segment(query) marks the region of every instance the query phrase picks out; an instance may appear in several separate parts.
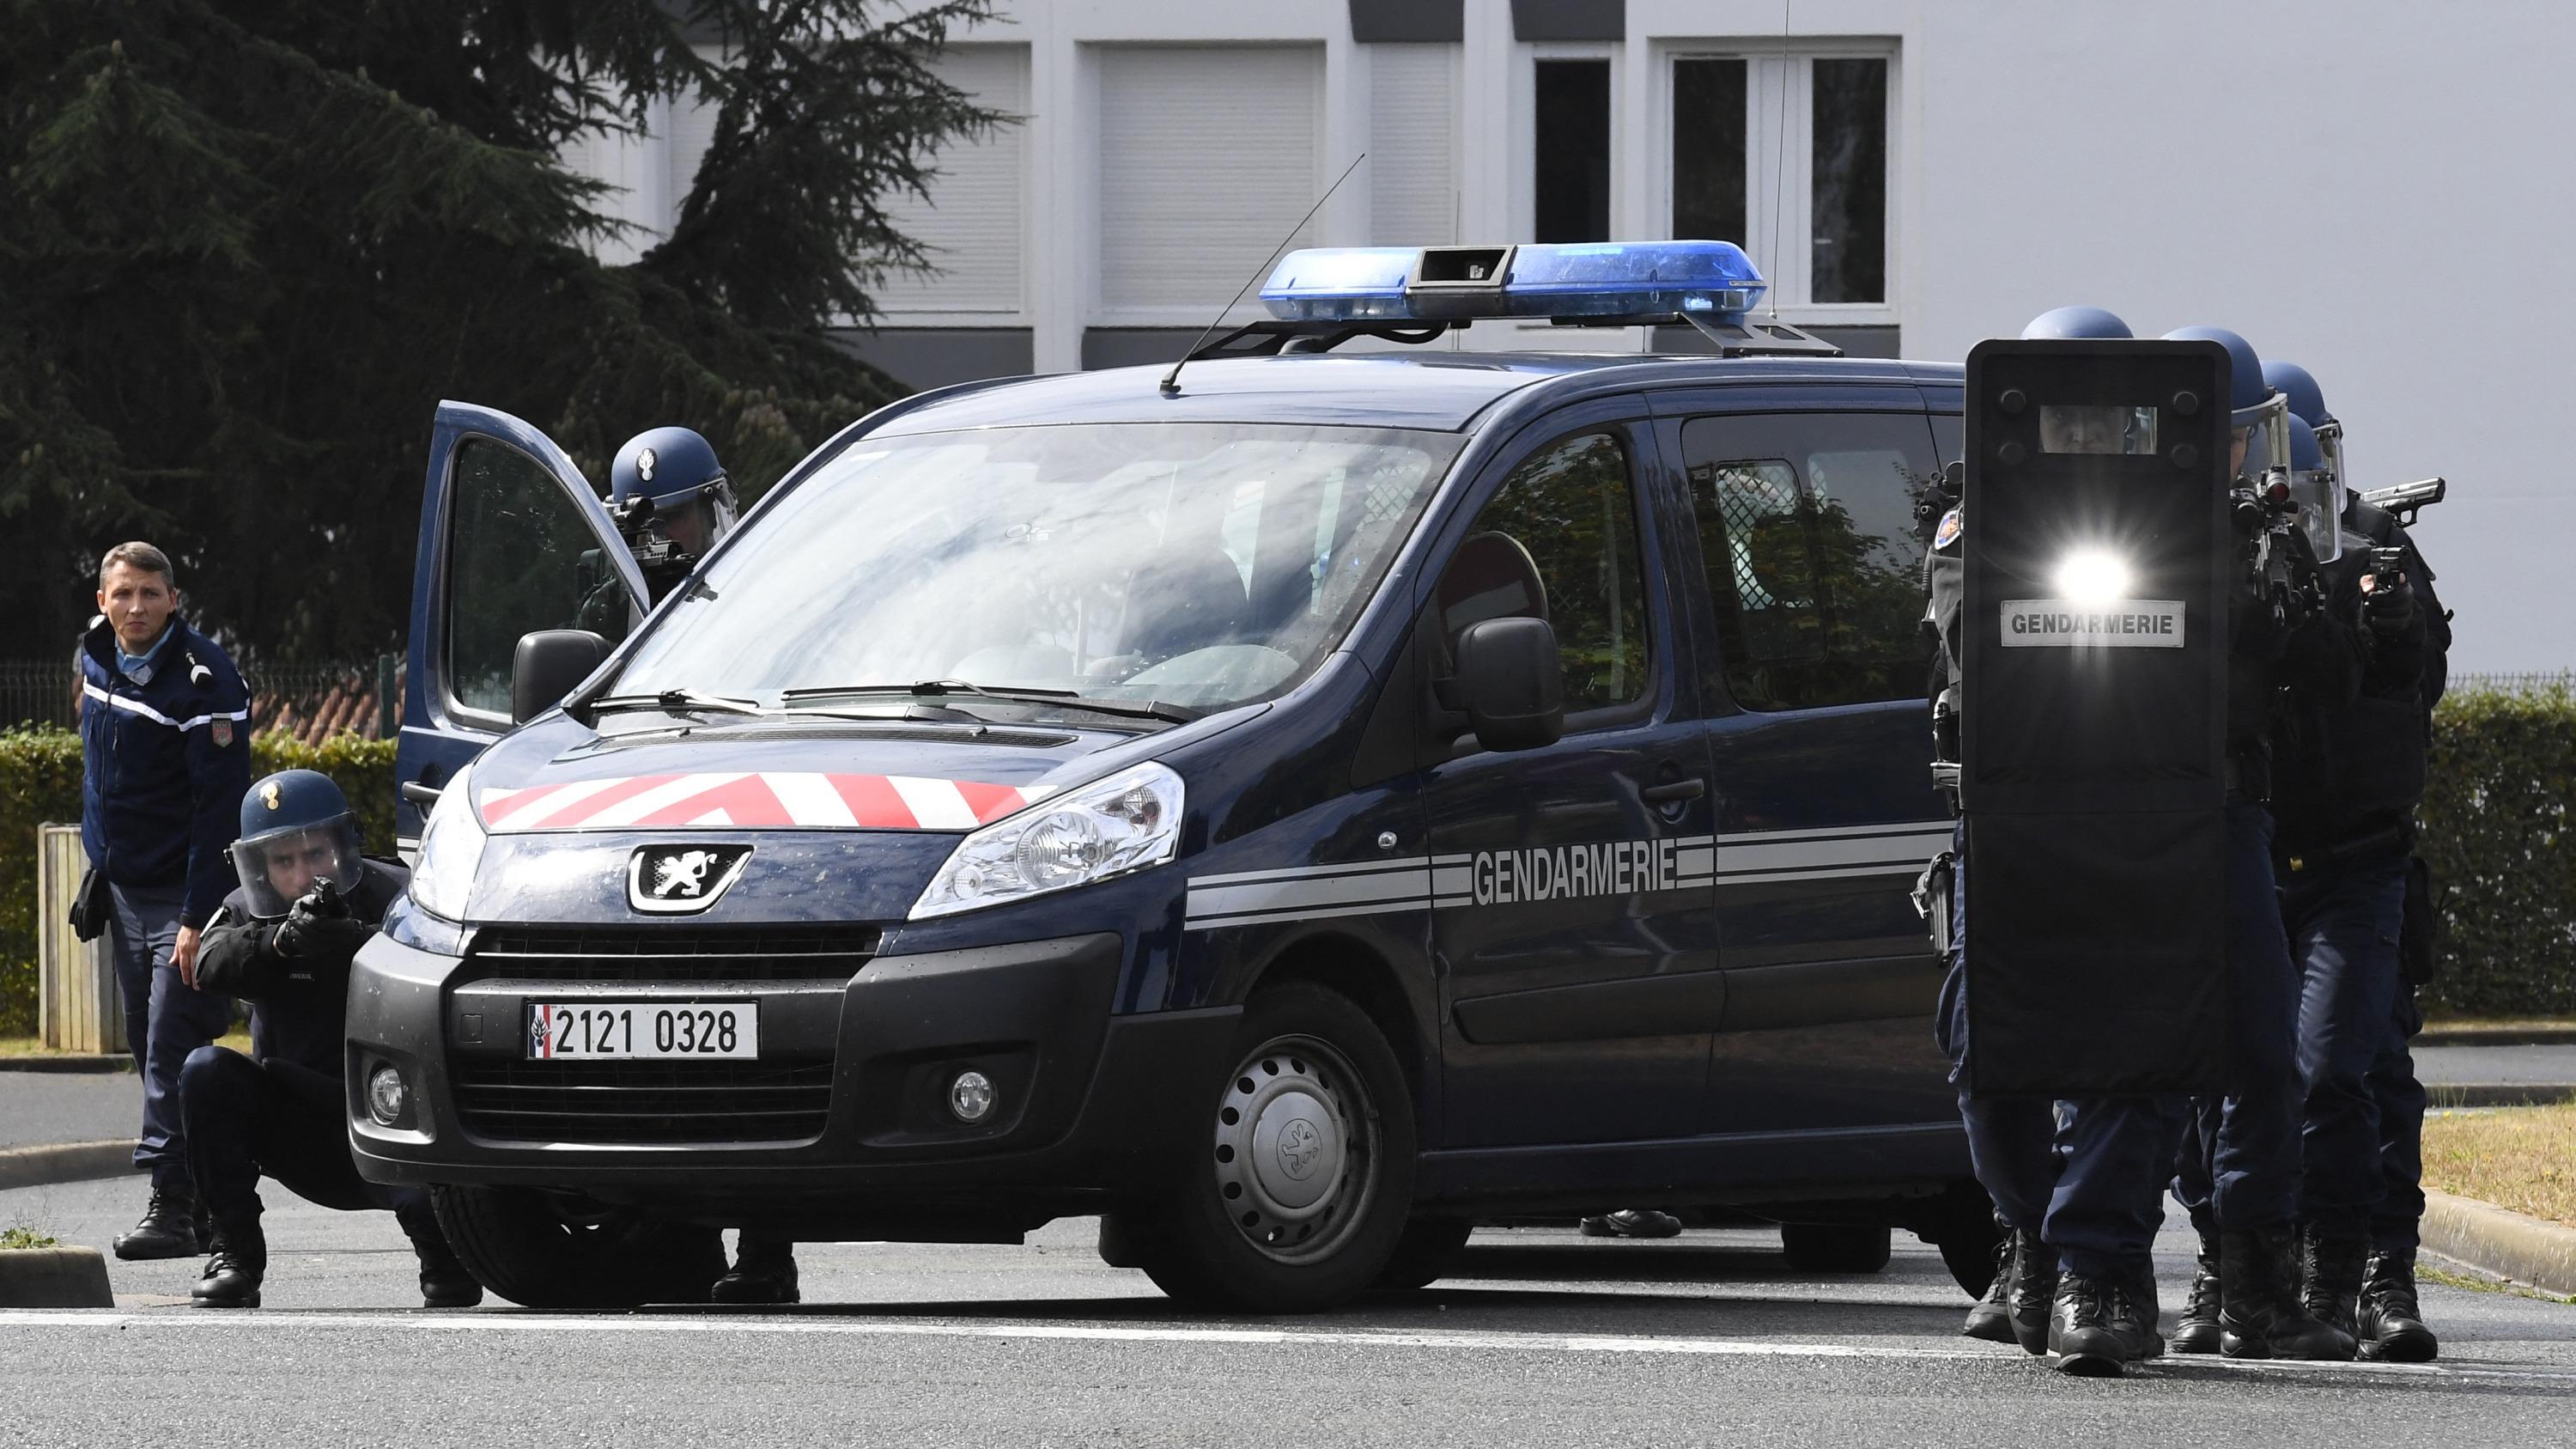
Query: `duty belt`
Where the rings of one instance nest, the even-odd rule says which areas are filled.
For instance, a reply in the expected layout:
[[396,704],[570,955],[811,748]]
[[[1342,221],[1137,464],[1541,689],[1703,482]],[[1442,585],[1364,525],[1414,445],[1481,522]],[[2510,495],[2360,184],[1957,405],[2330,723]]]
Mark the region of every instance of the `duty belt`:
[[2276,852],[2288,872],[2296,874],[2323,870],[2331,866],[2382,853],[2404,853],[2411,850],[2415,832],[2411,822],[2402,822],[2320,847],[2277,845]]

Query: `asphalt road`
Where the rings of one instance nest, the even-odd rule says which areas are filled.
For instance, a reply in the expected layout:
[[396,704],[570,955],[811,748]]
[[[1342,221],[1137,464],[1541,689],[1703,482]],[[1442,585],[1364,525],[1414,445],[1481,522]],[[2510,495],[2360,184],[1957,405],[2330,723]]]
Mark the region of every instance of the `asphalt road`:
[[[140,1127],[141,1081],[133,1072],[63,1074],[0,1071],[0,1148],[40,1143],[111,1139],[133,1135]],[[2420,1077],[2426,1083],[2576,1084],[2576,1045],[2422,1047],[2415,1053]]]
[[[0,1310],[0,1444],[395,1443],[428,1445],[749,1444],[1535,1444],[1989,1445],[2043,1440],[2160,1445],[2567,1444],[2576,1420],[2576,1307],[2432,1285],[2425,1308],[2446,1342],[2439,1365],[2268,1367],[2173,1359],[2122,1382],[2064,1380],[2016,1351],[1955,1336],[1965,1301],[1928,1250],[1903,1240],[1880,1275],[1818,1279],[1788,1271],[1767,1232],[1697,1232],[1669,1243],[1604,1243],[1537,1228],[1480,1232],[1459,1275],[1421,1293],[1380,1295],[1332,1315],[1224,1321],[1176,1314],[1141,1275],[1098,1263],[1089,1221],[1057,1223],[1024,1247],[851,1244],[801,1248],[808,1307],[792,1312],[673,1310],[568,1320],[497,1305],[451,1314],[417,1310],[409,1249],[387,1214],[335,1214],[270,1191],[268,1307],[222,1314],[182,1306],[195,1263],[111,1264],[121,1308],[68,1314]],[[0,1225],[26,1223],[102,1246],[139,1208],[140,1186],[127,1179],[0,1192]],[[2182,1291],[2185,1243],[2169,1234],[2162,1276],[2169,1306]]]

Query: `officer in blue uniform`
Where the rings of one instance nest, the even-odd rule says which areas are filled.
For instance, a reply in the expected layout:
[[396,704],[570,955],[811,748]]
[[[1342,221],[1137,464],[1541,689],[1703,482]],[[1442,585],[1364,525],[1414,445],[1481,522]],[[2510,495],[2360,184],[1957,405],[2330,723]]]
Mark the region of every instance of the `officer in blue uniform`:
[[[2419,1316],[2413,1276],[2423,1098],[2404,1041],[2420,1024],[2400,957],[2416,805],[2424,792],[2429,711],[2445,677],[2449,627],[2429,589],[2431,576],[2395,519],[2349,495],[2341,466],[2340,432],[2312,376],[2293,364],[2275,364],[2265,375],[2290,401],[2293,470],[2326,474],[2346,499],[2334,512],[2345,533],[2343,555],[2328,570],[2327,609],[2352,621],[2364,661],[2359,696],[2336,707],[2288,707],[2273,799],[2283,916],[2303,977],[2298,1054],[2304,1090],[2302,1215],[2304,1246],[2303,1299],[2309,1313],[2358,1338],[2364,1356],[2419,1361],[2433,1357],[2439,1344]],[[2176,1189],[2204,1236],[2204,1277],[2208,1274],[2209,1184],[2205,1166],[2185,1153]],[[2198,1281],[2176,1348],[2205,1352],[2218,1335]]]
[[[685,427],[667,426],[641,432],[621,446],[612,464],[610,511],[644,577],[650,597],[642,602],[647,609],[668,595],[731,528],[739,515],[736,491],[710,443],[698,433]],[[615,574],[592,552],[581,561],[586,584],[580,626],[612,640],[622,638],[628,625],[625,602]]]
[[258,781],[239,802],[240,838],[231,850],[239,882],[210,923],[198,970],[199,989],[234,994],[253,1002],[251,1056],[207,1044],[189,1054],[179,1080],[196,1188],[214,1223],[211,1256],[191,1298],[202,1307],[257,1307],[268,1260],[256,1184],[264,1175],[316,1204],[346,1210],[391,1209],[416,1248],[425,1306],[460,1307],[479,1303],[483,1291],[451,1251],[422,1189],[387,1189],[360,1180],[347,1146],[344,1029],[349,964],[409,881],[402,866],[363,858],[359,829],[338,785],[313,770],[287,770]]
[[[2278,686],[2334,701],[2348,697],[2355,683],[2350,636],[2323,613],[2281,619],[2247,584],[2231,607],[2227,735],[2233,780],[2228,806],[2229,1076],[2236,1090],[2216,1108],[2213,1210],[2221,1230],[2223,1323],[2231,1356],[2349,1358],[2353,1340],[2306,1315],[2299,1302],[2295,1262],[2299,1100],[2295,1052],[2296,979],[2275,902],[2269,819],[2260,804],[2268,785],[2269,708]],[[2169,1097],[2093,1098],[2058,1103],[2053,1123],[2046,1103],[1961,1095],[1973,1162],[2011,1235],[2004,1317],[2024,1347],[2074,1375],[2120,1374],[2129,1363],[2161,1354],[2151,1250],[2182,1125],[2182,1103]],[[2231,352],[2237,469],[2264,450],[2263,433],[2281,410],[2248,343],[2218,329],[2186,329],[2172,338],[2218,341]],[[1938,684],[1956,680],[1962,540],[1970,519],[1944,518],[1926,571],[1933,593],[1931,620],[1943,646]],[[1951,890],[1950,966],[1940,1018],[1959,1081],[1969,1053],[1963,888]],[[2097,309],[2062,309],[2034,321],[2024,336],[2126,337],[2125,323]],[[1956,760],[1955,742],[1938,738],[1946,711],[1935,699],[1936,742],[1943,760]],[[2044,1319],[2037,1315],[2053,1269],[2057,1280]]]
[[241,678],[221,649],[178,617],[174,576],[167,556],[147,543],[126,543],[109,551],[100,566],[99,618],[82,641],[83,842],[98,890],[86,888],[75,922],[84,940],[111,934],[128,1044],[144,1080],[143,1121],[134,1163],[151,1174],[151,1197],[140,1223],[112,1243],[120,1259],[190,1257],[204,1248],[179,1107],[179,1072],[190,1052],[221,1035],[231,1023],[231,1002],[190,988],[204,930],[233,879],[225,851],[232,838],[235,807],[250,780],[248,701]]

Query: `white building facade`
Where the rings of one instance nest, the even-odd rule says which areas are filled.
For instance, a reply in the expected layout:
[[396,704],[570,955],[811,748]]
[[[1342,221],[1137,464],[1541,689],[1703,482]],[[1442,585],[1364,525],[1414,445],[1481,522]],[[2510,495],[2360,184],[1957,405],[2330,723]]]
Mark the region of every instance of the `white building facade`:
[[[2576,208],[2567,143],[2576,95],[2561,79],[2576,7],[2535,3],[2430,7],[2350,0],[1450,0],[1003,0],[1004,18],[966,33],[938,63],[945,76],[1019,123],[943,154],[931,199],[905,212],[942,271],[884,285],[876,329],[851,333],[853,349],[911,385],[1171,359],[1287,238],[1309,245],[1718,237],[1740,242],[1770,280],[1777,313],[1860,354],[1951,360],[2045,308],[2079,300],[2119,310],[2145,336],[2190,323],[2225,324],[2317,373],[2346,428],[2363,487],[2443,473],[2455,492],[2418,530],[2459,622],[2455,669],[2544,670],[2576,665],[2548,539],[2576,536],[2576,502],[2542,430],[2564,406],[2556,346],[2576,322],[2576,292],[2556,270]],[[656,117],[653,137],[589,146],[575,164],[622,186],[640,247],[669,228],[713,118],[683,105]],[[1484,324],[1464,345],[1638,350],[1674,339]],[[1366,158],[1302,230],[1298,218],[1363,152]]]

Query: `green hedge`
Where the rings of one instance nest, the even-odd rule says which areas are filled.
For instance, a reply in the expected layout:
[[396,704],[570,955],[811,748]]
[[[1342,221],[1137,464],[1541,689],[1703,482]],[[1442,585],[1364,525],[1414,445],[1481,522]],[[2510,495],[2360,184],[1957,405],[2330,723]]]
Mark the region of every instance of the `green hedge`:
[[[37,1024],[35,833],[40,822],[77,823],[81,808],[82,754],[78,735],[70,730],[35,728],[0,731],[0,1036],[33,1034]],[[394,744],[343,735],[313,747],[283,735],[260,735],[251,741],[255,775],[296,767],[319,769],[339,782],[363,824],[370,851],[388,854],[392,848],[395,792]]]
[[2424,995],[2428,1010],[2503,1016],[2576,1014],[2576,802],[2576,697],[2564,683],[2531,690],[2470,689],[2448,695],[2435,714],[2428,795],[2422,810],[2424,848],[2442,905],[2441,973]]

